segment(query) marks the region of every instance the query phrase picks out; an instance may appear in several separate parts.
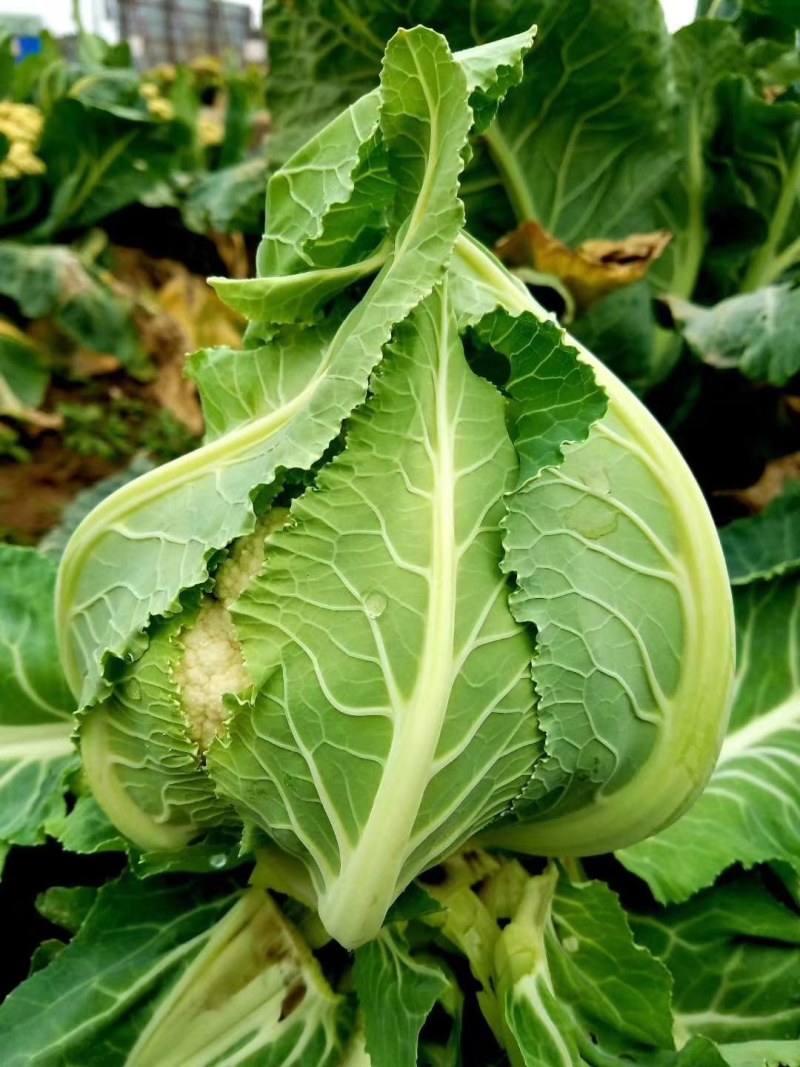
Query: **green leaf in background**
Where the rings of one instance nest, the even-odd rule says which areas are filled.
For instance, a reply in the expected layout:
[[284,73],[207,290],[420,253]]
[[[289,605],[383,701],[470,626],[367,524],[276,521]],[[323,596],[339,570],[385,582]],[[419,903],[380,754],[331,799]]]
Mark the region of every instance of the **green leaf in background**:
[[[0,1007],[4,1062],[10,1067],[161,1067],[231,1067],[235,1064],[258,1063],[260,1067],[337,1065],[351,1021],[343,1001],[332,994],[309,950],[263,890],[239,891],[232,882],[213,879],[154,878],[143,883],[128,874],[101,889],[73,941],[46,967],[20,986]],[[77,919],[73,898],[67,919]]]
[[723,19],[733,21],[746,41],[755,38],[773,38],[777,40],[783,40],[788,44],[793,43],[793,31],[797,29],[800,21],[795,0],[698,0],[697,9],[697,17]]
[[114,355],[131,375],[148,378],[151,370],[132,316],[132,305],[105,282],[96,268],[85,263],[76,252],[66,246],[56,245],[30,246],[7,241],[0,244],[0,294],[9,297],[17,303],[22,314],[32,319],[50,316],[78,344],[94,351]]
[[737,861],[746,865],[778,859],[800,868],[800,776],[797,772],[800,760],[800,585],[792,575],[769,581],[754,582],[734,589],[737,630],[737,669],[730,729],[709,784],[697,803],[676,823],[661,833],[618,854],[625,866],[646,880],[660,901],[682,901],[713,882],[721,871]]
[[[586,238],[625,236],[642,227],[650,199],[665,181],[675,160],[670,150],[669,113],[673,100],[668,54],[669,40],[659,0],[619,0],[611,5],[600,0],[575,0],[567,5],[556,0],[526,5],[527,16],[538,24],[537,44],[528,63],[523,86],[511,92],[494,126],[486,133],[488,147],[517,221],[534,220],[563,241],[573,245]],[[485,199],[479,195],[469,203],[469,215],[485,210]],[[496,199],[496,188],[485,195]]]
[[38,408],[44,398],[50,378],[49,371],[43,360],[39,347],[23,333],[4,321],[0,321],[0,414],[24,418]]
[[736,520],[721,529],[720,536],[732,585],[742,585],[794,572],[800,567],[800,482],[789,481],[783,491],[758,516]]
[[199,233],[206,233],[211,230],[227,233],[239,232],[249,234],[259,234],[263,228],[264,194],[267,177],[266,159],[258,156],[200,176],[191,186],[182,207],[182,217],[187,228]]
[[784,273],[800,263],[800,110],[800,102],[779,97],[771,103],[758,94],[746,78],[739,76],[724,80],[718,90],[720,121],[711,148],[712,156],[725,161],[715,191],[715,210],[720,220],[719,225],[737,232],[743,226],[737,215],[740,205],[761,222],[761,228],[748,243],[746,239],[731,252],[729,271],[736,274],[741,291],[749,292],[778,281]]
[[46,823],[63,814],[66,780],[79,761],[72,741],[74,704],[59,663],[53,614],[56,565],[34,549],[0,545],[0,569],[4,578],[0,590],[0,843],[28,845],[43,843]]
[[681,1044],[693,1035],[703,1035],[722,1045],[721,1051],[729,1062],[760,1064],[762,1059],[742,1060],[741,1053],[729,1059],[727,1046],[754,1039],[786,1041],[796,1056],[800,1050],[800,1002],[797,993],[800,983],[800,915],[774,898],[754,876],[740,876],[729,883],[697,895],[691,902],[648,916],[629,916],[636,939],[659,957],[672,974],[676,1040]]
[[71,934],[75,934],[83,923],[95,902],[99,890],[95,887],[74,887],[52,886],[36,898],[36,910],[47,920]]
[[655,264],[650,274],[658,289],[685,300],[690,299],[696,287],[708,239],[706,216],[708,199],[712,191],[712,176],[709,166],[708,149],[719,122],[717,91],[720,82],[734,70],[742,69],[745,62],[743,45],[736,31],[726,22],[701,20],[682,28],[674,35],[672,51],[678,98],[676,122],[680,161],[671,180],[655,201],[658,224],[673,233],[673,240],[660,261]]
[[405,937],[392,925],[381,930],[378,937],[357,950],[355,955],[354,980],[364,1021],[365,1043],[373,1067],[417,1067],[420,1030],[435,1004],[451,985],[451,980],[437,962],[418,959],[412,955]]
[[662,365],[656,363],[656,340],[652,285],[647,279],[611,293],[587,313],[577,318],[570,328],[575,337],[603,359],[604,363],[638,395],[647,391],[661,375]]
[[91,225],[120,209],[136,202],[168,177],[174,165],[176,148],[188,143],[190,132],[182,123],[154,120],[145,112],[124,110],[90,99],[86,101],[66,96],[55,102],[49,114],[39,151],[47,163],[46,180],[54,194],[49,214],[36,230],[40,238],[49,239],[65,229]]
[[722,369],[737,368],[750,379],[782,387],[800,372],[800,352],[797,341],[800,330],[800,287],[769,285],[752,292],[730,297],[709,308],[675,306],[675,312],[685,339],[697,357],[712,366]]

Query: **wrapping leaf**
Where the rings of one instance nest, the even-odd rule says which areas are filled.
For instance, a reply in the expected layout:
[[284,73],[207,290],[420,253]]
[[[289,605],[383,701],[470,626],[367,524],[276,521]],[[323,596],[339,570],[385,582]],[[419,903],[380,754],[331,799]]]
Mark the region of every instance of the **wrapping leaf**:
[[708,787],[695,807],[672,827],[654,837],[619,853],[623,863],[649,883],[658,900],[680,902],[711,883],[724,868],[739,861],[747,865],[779,858],[797,867],[800,860],[797,845],[800,814],[800,787],[796,767],[800,752],[800,696],[796,666],[800,639],[800,589],[793,575],[770,581],[759,581],[734,589],[737,624],[738,667],[730,729]]

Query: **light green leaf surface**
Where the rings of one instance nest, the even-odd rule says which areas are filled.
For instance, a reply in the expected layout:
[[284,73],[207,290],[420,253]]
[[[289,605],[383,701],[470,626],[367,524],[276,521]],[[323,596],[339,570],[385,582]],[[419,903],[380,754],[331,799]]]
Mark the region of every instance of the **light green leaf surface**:
[[788,482],[783,491],[758,516],[733,521],[719,532],[732,585],[741,585],[794,572],[800,567],[800,482]]
[[703,795],[691,810],[671,828],[618,854],[624,865],[646,880],[660,901],[681,901],[712,882],[723,869],[738,861],[746,865],[779,859],[800,867],[800,774],[800,586],[793,576],[737,587],[734,593],[737,623],[738,664],[730,728],[718,764]]
[[[499,39],[460,50],[456,54],[456,58],[464,70],[470,92],[470,104],[475,115],[475,134],[485,133],[510,89],[518,85],[523,79],[523,60],[534,44],[536,27],[512,35],[496,34]],[[525,4],[517,5],[520,14],[524,15]],[[475,28],[474,21],[471,28]]]
[[377,938],[358,949],[355,955],[354,980],[364,1021],[365,1043],[373,1067],[416,1067],[418,1060],[418,1047],[421,1028],[439,998],[444,995],[451,981],[438,962],[418,959],[412,955],[405,937],[393,925],[383,929]]
[[724,369],[737,368],[749,378],[776,386],[783,386],[800,371],[800,354],[797,343],[800,326],[800,289],[785,285],[771,285],[724,300],[710,308],[690,308],[682,329],[687,342],[698,357],[712,366]]
[[569,345],[563,330],[553,321],[539,319],[530,311],[515,315],[495,309],[479,321],[475,329],[480,340],[491,349],[496,361],[502,356],[508,360],[510,372],[503,386],[510,397],[510,431],[519,459],[519,475],[514,489],[522,489],[546,468],[555,468],[563,463],[565,447],[586,440],[591,426],[607,412],[607,397],[597,385],[591,368],[579,359],[577,350]]
[[[275,174],[268,188],[264,238],[259,246],[257,263],[259,275],[275,275],[289,272],[298,267],[316,265],[306,249],[319,239],[330,222],[327,217],[333,208],[346,209],[359,178],[359,166],[364,164],[374,150],[380,114],[380,96],[376,91],[359,98],[305,144]],[[356,218],[356,228],[363,222],[358,214]]]
[[[389,260],[362,301],[334,331],[325,330],[305,342],[305,359],[297,360],[297,331],[291,327],[263,349],[245,352],[239,373],[232,353],[209,357],[210,370],[199,362],[194,373],[206,398],[218,387],[221,360],[225,362],[226,391],[217,401],[232,413],[225,434],[219,421],[211,420],[213,437],[203,448],[158,469],[103,502],[75,533],[64,555],[59,579],[58,608],[63,658],[72,687],[85,703],[95,698],[106,658],[130,653],[149,617],[173,610],[179,591],[205,580],[208,554],[254,527],[250,499],[257,486],[271,483],[279,468],[309,467],[318,459],[352,408],[363,399],[369,377],[393,328],[430,291],[447,260],[464,217],[456,193],[470,118],[465,99],[464,77],[440,37],[424,30],[398,35],[388,53],[383,75],[382,122],[384,137],[400,162],[393,172],[399,225]],[[128,577],[123,584],[117,580],[122,567]]]
[[720,1052],[729,1067],[800,1067],[800,1040],[784,1041],[755,1041],[720,1045]]
[[[320,474],[318,491],[303,496],[292,509],[294,526],[269,538],[265,573],[233,609],[246,660],[261,690],[252,708],[241,707],[232,721],[230,743],[214,745],[208,756],[214,778],[239,809],[307,863],[318,891],[320,916],[333,936],[351,946],[375,935],[391,902],[411,879],[508,806],[526,779],[539,745],[529,678],[530,640],[508,612],[506,583],[498,567],[503,496],[516,476],[516,456],[504,429],[503,402],[495,390],[468,370],[444,291],[438,290],[402,329],[374,385],[374,399],[351,420],[347,450]],[[303,586],[298,586],[298,559],[302,559]]]
[[0,764],[0,842],[27,845],[42,843],[47,820],[63,814],[66,779],[77,763],[77,755],[71,739],[73,702],[58,662],[53,614],[55,567],[50,560],[33,549],[2,545],[0,549]]
[[[676,1037],[681,1044],[692,1035],[703,1035],[724,1045],[761,1040],[800,1042],[800,1002],[796,996],[800,983],[800,916],[770,895],[755,877],[741,876],[725,885],[700,894],[688,903],[649,916],[631,916],[635,938],[656,954],[670,970],[674,981],[673,1001]],[[743,1059],[740,1049],[739,1062],[758,1064],[764,1061]],[[720,1051],[729,1058],[725,1047]]]
[[90,854],[109,851],[124,851],[126,846],[117,829],[102,810],[92,794],[86,793],[79,797],[70,811],[48,821],[46,829],[49,835],[55,838],[66,850],[80,854]]

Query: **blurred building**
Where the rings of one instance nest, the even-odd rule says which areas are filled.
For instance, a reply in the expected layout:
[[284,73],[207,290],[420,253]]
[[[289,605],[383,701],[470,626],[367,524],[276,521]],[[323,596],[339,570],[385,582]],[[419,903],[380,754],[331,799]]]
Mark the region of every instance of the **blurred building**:
[[0,36],[8,35],[12,38],[14,54],[17,60],[21,60],[38,51],[40,47],[40,34],[43,28],[42,20],[35,15],[21,14],[5,14],[0,11]]
[[116,19],[120,38],[130,42],[134,55],[149,66],[157,63],[185,61],[202,54],[219,54],[230,50],[242,55],[247,51],[248,43],[256,34],[250,8],[241,4],[224,0],[116,0]]
[[188,59],[201,54],[219,54],[232,50],[249,62],[264,61],[265,44],[260,29],[260,0],[111,0],[63,0],[0,0],[0,34],[11,34],[21,49],[34,48],[41,29],[47,29],[62,41],[68,53],[76,48],[76,26],[74,15],[76,7],[85,31],[98,34],[111,43],[123,38],[128,41],[137,60],[143,66]]

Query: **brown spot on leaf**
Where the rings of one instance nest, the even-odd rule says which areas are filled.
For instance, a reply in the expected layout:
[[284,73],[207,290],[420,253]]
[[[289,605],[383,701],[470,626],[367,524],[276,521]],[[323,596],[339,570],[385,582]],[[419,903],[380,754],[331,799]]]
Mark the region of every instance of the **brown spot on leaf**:
[[303,981],[299,981],[298,983],[291,987],[285,996],[282,1002],[280,1011],[279,1020],[282,1021],[289,1017],[299,1006],[305,998],[307,991],[307,987]]

